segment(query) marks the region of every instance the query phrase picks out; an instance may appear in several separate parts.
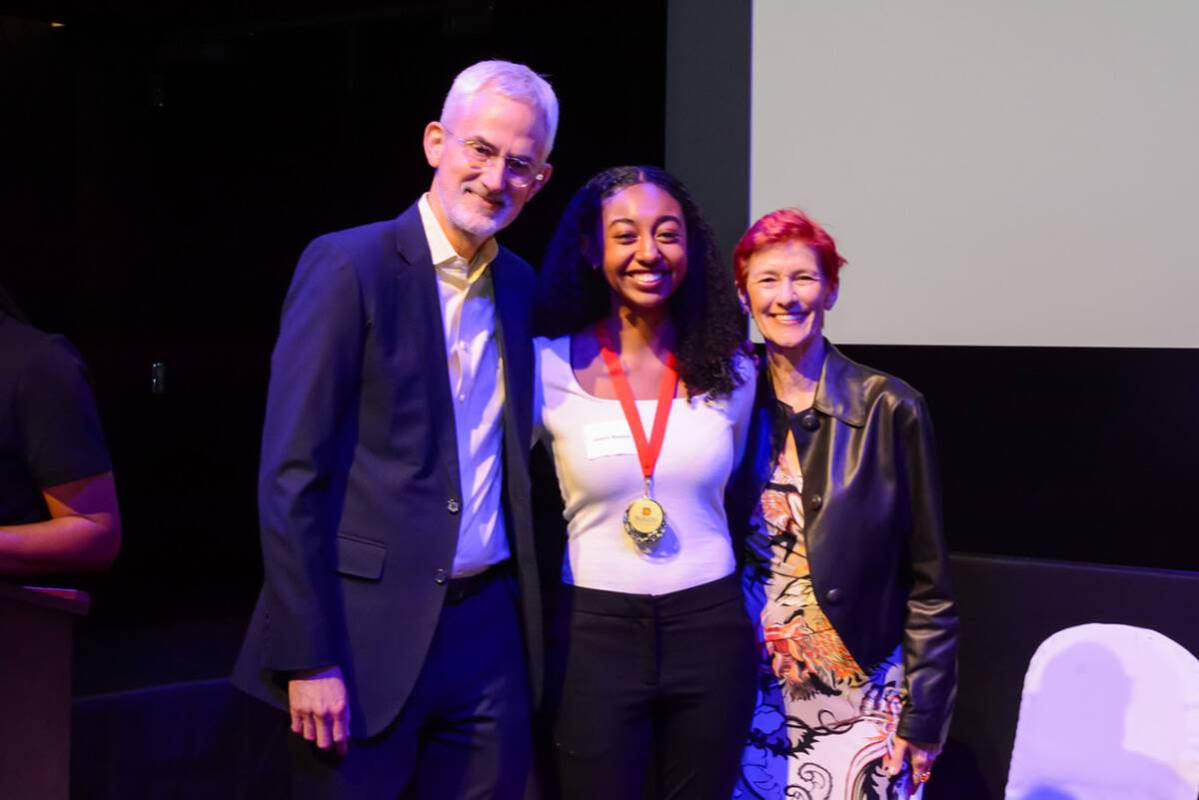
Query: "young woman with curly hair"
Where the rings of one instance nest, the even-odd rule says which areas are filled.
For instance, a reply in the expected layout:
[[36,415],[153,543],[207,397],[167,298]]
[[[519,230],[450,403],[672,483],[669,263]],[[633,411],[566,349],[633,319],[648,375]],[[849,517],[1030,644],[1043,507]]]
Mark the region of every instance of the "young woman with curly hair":
[[559,619],[551,649],[559,663],[554,742],[561,794],[571,799],[637,797],[650,785],[655,797],[729,798],[754,699],[754,639],[742,600],[723,502],[725,485],[742,451],[753,395],[753,367],[741,350],[745,329],[730,272],[720,263],[710,230],[683,186],[665,171],[650,167],[618,167],[596,175],[573,197],[555,234],[542,273],[542,326],[553,338],[535,339],[537,432],[550,446],[564,503],[567,536]]

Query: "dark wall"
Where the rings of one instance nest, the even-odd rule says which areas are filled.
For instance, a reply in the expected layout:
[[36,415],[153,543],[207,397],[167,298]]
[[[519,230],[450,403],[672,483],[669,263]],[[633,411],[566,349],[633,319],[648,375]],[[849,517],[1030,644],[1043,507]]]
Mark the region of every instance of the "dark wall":
[[1199,571],[1199,510],[1193,488],[1199,469],[1199,349],[1173,349],[857,346],[843,348],[853,358],[901,376],[925,393],[934,419],[945,491],[946,528],[952,548],[958,551],[1181,570]]
[[729,255],[746,227],[749,211],[751,26],[748,2],[723,0],[670,0],[667,35],[668,66],[667,75],[666,166],[686,183],[700,203],[725,255]]
[[[247,614],[261,577],[254,494],[257,455],[270,353],[281,304],[297,255],[308,240],[324,232],[395,216],[428,187],[431,174],[420,150],[423,127],[436,116],[454,74],[476,60],[496,57],[528,63],[556,85],[562,109],[553,180],[501,239],[535,264],[569,195],[592,173],[615,163],[663,162],[665,3],[622,2],[593,6],[519,0],[461,2],[251,3],[216,12],[213,4],[110,2],[103,13],[69,13],[64,5],[36,4],[0,21],[0,107],[4,108],[0,278],[39,327],[69,335],[90,365],[115,466],[125,526],[125,547],[116,569],[96,586],[92,626],[180,622],[190,617]],[[150,394],[150,370],[154,361],[166,363],[166,393]]]

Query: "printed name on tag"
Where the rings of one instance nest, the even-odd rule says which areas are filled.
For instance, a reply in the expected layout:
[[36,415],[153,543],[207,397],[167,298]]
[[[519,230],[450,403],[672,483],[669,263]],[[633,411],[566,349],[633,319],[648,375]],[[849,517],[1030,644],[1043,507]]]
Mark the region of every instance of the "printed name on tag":
[[597,422],[584,425],[583,430],[586,457],[590,460],[615,455],[636,455],[636,446],[627,424],[623,419],[607,422]]

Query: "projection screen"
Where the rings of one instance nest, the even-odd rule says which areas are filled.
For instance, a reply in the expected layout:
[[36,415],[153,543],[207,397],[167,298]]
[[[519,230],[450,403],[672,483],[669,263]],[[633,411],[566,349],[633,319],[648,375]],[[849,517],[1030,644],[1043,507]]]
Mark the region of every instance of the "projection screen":
[[865,344],[1199,347],[1199,273],[1194,244],[1199,218],[1199,3],[1163,0],[1134,4],[1119,0],[1000,2],[754,0],[752,30],[750,201],[753,218],[780,206],[799,205],[831,229],[847,259],[840,299],[826,325],[834,341]]

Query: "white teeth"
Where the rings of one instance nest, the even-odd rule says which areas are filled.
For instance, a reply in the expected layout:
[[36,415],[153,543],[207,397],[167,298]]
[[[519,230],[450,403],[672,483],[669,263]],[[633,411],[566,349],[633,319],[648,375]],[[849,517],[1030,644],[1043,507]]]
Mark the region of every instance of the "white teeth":
[[661,273],[646,272],[644,273],[636,273],[631,275],[632,280],[640,286],[647,287],[655,287],[662,283],[665,276]]

